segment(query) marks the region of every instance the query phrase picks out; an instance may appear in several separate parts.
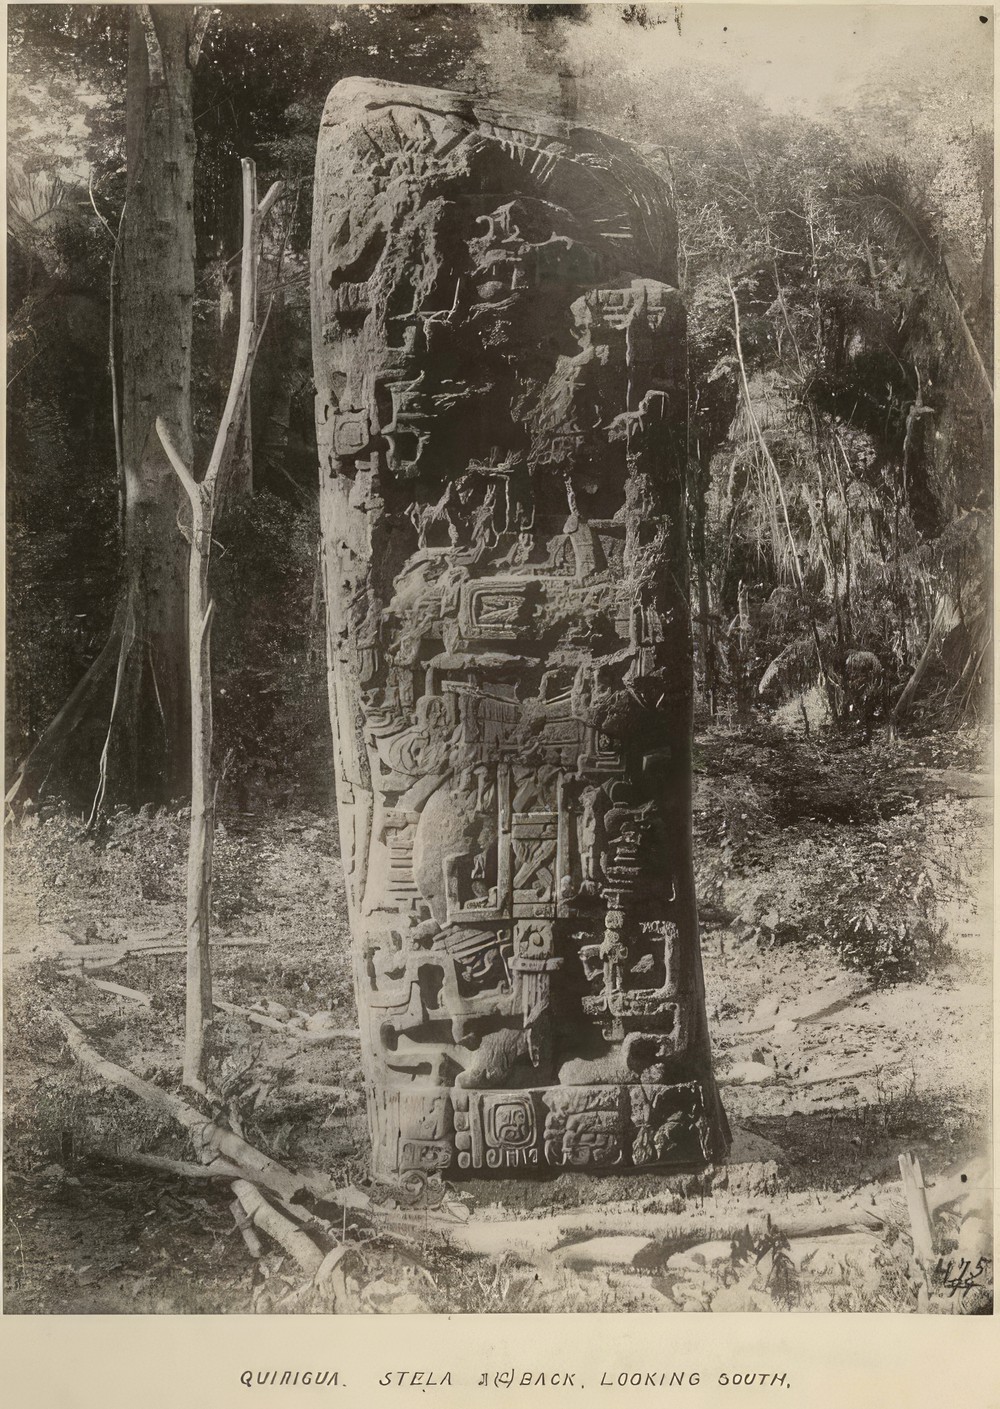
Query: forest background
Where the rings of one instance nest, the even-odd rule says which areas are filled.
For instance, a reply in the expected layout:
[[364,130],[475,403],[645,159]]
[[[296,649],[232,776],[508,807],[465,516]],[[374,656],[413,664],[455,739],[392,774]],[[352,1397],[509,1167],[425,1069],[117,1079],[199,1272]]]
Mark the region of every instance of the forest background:
[[[706,31],[710,7],[498,6],[265,6],[232,6],[214,11],[193,76],[194,281],[191,395],[194,463],[205,462],[226,392],[237,332],[241,156],[256,160],[262,189],[280,178],[285,191],[261,276],[273,299],[237,458],[216,528],[216,748],[230,803],[330,802],[307,272],[313,150],[321,107],[333,82],[352,73],[497,94],[637,141],[675,182],[681,229],[681,280],[690,315],[690,549],[699,681],[705,712],[751,713],[799,700],[836,728],[955,723],[982,710],[990,642],[992,181],[991,44],[974,7],[941,9],[937,51],[904,35],[889,69],[867,58],[823,84],[791,47],[777,83],[750,91],[767,62],[738,11]],[[107,739],[104,806],[158,804],[184,797],[184,763],[150,649],[112,715],[117,651],[107,651],[130,567],[123,470],[117,471],[109,338],[121,382],[127,68],[129,7],[43,5],[9,9],[8,693],[7,757],[12,776],[90,670],[93,687],[23,783],[21,797],[45,789],[91,811]],[[178,555],[173,483],[155,553]],[[879,6],[858,11],[857,53],[870,55]]]
[[[844,1189],[886,1198],[903,1145],[937,1175],[985,1149],[989,1102],[988,776],[992,640],[993,14],[972,6],[366,5],[8,6],[8,209],[5,1130],[8,1306],[27,1311],[301,1309],[300,1287],[283,1284],[278,1253],[257,1251],[251,1276],[225,1198],[191,1199],[147,1162],[191,1155],[172,1125],[68,1064],[53,1005],[161,1095],[180,1087],[185,981],[179,962],[190,785],[184,494],[152,431],[159,413],[199,475],[212,450],[237,350],[243,159],[255,161],[260,191],[283,185],[261,237],[260,310],[268,315],[244,415],[228,452],[211,544],[217,825],[212,916],[216,1010],[210,1072],[227,1123],[269,1154],[354,1192],[351,1219],[368,1220],[368,1148],[333,800],[310,346],[308,254],[316,132],[329,88],[351,74],[464,90],[601,129],[637,144],[675,188],[689,335],[688,535],[696,684],[694,848],[713,1046],[724,1099],[739,1136],[730,1167],[689,1189],[648,1188],[690,1218],[750,1170],[769,1238],[703,1274],[674,1239],[643,1274],[611,1288],[604,1271],[551,1281],[521,1269],[430,1259],[433,1294],[376,1243],[366,1243],[352,1296],[364,1310],[473,1309],[955,1309],[954,1297],[892,1232],[842,1254],[832,1283],[779,1252],[780,1220]],[[508,1201],[572,1207],[638,1195],[609,1178],[587,1187],[507,1187]],[[935,1253],[959,1248],[957,1228],[937,1220]],[[972,1210],[965,1236],[988,1240],[986,1215]],[[992,1289],[977,1286],[961,1309],[983,1310]]]

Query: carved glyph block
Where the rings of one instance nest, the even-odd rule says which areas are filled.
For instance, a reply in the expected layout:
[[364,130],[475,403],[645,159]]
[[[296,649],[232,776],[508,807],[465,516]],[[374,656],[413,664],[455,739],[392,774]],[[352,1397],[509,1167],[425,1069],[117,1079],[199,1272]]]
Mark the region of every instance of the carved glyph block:
[[691,663],[684,526],[687,401],[684,310],[675,287],[676,229],[669,189],[627,144],[546,118],[501,111],[461,95],[353,79],[332,90],[319,136],[314,211],[312,290],[325,588],[337,794],[376,1172],[506,1175],[692,1164],[722,1156],[729,1138],[711,1072],[689,848]]

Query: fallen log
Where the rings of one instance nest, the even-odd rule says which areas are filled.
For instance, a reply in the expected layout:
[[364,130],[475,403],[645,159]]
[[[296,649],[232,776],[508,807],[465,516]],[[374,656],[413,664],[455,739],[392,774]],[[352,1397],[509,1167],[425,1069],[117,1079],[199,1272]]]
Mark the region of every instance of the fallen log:
[[225,1157],[240,1166],[245,1178],[271,1190],[286,1202],[292,1202],[306,1187],[305,1181],[250,1145],[241,1137],[212,1123],[200,1127],[201,1148]]
[[[234,1164],[217,1158],[206,1165],[147,1153],[98,1151],[95,1156],[105,1162],[126,1164],[179,1178],[203,1181],[217,1180],[229,1183],[242,1179],[252,1183],[253,1179],[247,1177],[253,1172]],[[305,1225],[321,1229],[324,1233],[333,1236],[334,1225],[313,1211],[280,1198],[280,1210],[285,1217]],[[305,1186],[322,1198],[330,1198],[330,1191],[324,1188],[313,1189],[312,1184],[307,1180]],[[345,1189],[337,1188],[334,1193],[342,1197]]]
[[132,955],[124,954],[117,957],[111,958],[88,959],[82,956],[78,959],[67,957],[60,960],[60,968],[65,976],[85,976],[113,968]]
[[230,1016],[241,1017],[254,1024],[271,1031],[276,1031],[290,1040],[298,1041],[304,1045],[314,1046],[337,1040],[360,1040],[360,1030],[339,1028],[313,1031],[295,1027],[272,1016],[215,998],[212,1005]]
[[172,1175],[180,1178],[196,1180],[218,1180],[231,1181],[235,1178],[244,1178],[247,1172],[238,1166],[218,1159],[206,1165],[138,1152],[99,1152],[99,1157],[103,1160],[137,1166],[154,1172]]
[[348,1292],[344,1268],[344,1264],[354,1251],[346,1245],[339,1245],[327,1254],[315,1278],[316,1285],[320,1287],[329,1284],[334,1292],[335,1304],[347,1306]]
[[59,947],[64,954],[82,958],[93,957],[101,958],[141,950],[162,947],[170,941],[164,940],[127,941],[97,940],[91,942],[74,940],[70,934],[60,930],[60,936],[64,942]]
[[354,1112],[364,1103],[364,1092],[357,1089],[300,1081],[267,1090],[260,1095],[254,1105],[255,1116],[265,1115],[269,1118],[298,1118],[304,1111],[318,1106],[325,1111],[340,1111],[345,1114]]
[[138,990],[108,982],[91,978],[89,974],[85,973],[78,976],[83,980],[88,981],[96,988],[111,995],[128,999],[139,1003],[143,1006],[149,1008],[153,1005],[150,995]]
[[74,958],[93,959],[102,959],[110,957],[122,958],[130,954],[154,951],[169,947],[177,942],[167,938],[157,939],[115,941],[111,940],[96,940],[92,942],[75,942],[69,934],[63,934],[67,942],[61,946],[61,952]]
[[[145,942],[137,943],[129,942],[122,945],[73,945],[62,950],[61,964],[72,971],[100,971],[114,967],[130,958],[155,958],[175,956],[186,953],[186,946],[181,943]],[[266,941],[254,939],[223,939],[211,940],[211,948],[265,947]]]
[[270,1204],[255,1185],[243,1179],[233,1181],[232,1187],[239,1204],[254,1225],[284,1248],[306,1274],[315,1278],[324,1264],[326,1256],[307,1234],[293,1224],[289,1219]]
[[787,1236],[813,1236],[849,1232],[880,1232],[884,1219],[876,1209],[868,1210],[840,1202],[825,1210],[787,1215],[776,1209],[773,1223],[768,1212],[757,1208],[739,1212],[728,1207],[715,1214],[705,1204],[698,1207],[690,1216],[602,1210],[534,1218],[455,1221],[428,1212],[374,1207],[370,1211],[376,1223],[411,1227],[423,1237],[439,1236],[441,1243],[476,1255],[495,1256],[505,1252],[522,1252],[532,1256],[561,1255],[561,1247],[586,1234],[594,1245],[598,1239],[643,1239],[666,1250],[692,1243],[733,1239],[749,1229],[752,1235],[761,1236],[776,1226]]
[[[123,946],[130,949],[139,949],[184,948],[183,936],[166,931],[158,931],[143,936],[139,933],[127,934]],[[263,947],[268,942],[262,938],[243,936],[218,936],[209,942],[214,946],[239,947]]]
[[146,1103],[162,1110],[189,1129],[199,1129],[208,1123],[203,1115],[181,1098],[137,1076],[130,1071],[103,1057],[87,1040],[85,1035],[68,1016],[55,1007],[50,1007],[49,1011],[64,1033],[68,1045],[79,1060],[110,1084],[124,1087]]
[[258,1026],[281,1033],[285,1035],[290,1035],[287,1024],[267,1014],[257,1012],[214,997],[213,1006],[228,1015],[242,1017]]
[[806,1088],[874,1076],[874,1067],[869,1063],[848,1067],[815,1077],[792,1077],[765,1063],[739,1062],[731,1070],[720,1075],[717,1079],[719,1086],[775,1085],[790,1093]]
[[[263,939],[243,938],[219,938],[210,940],[210,948],[232,948],[265,947],[267,942]],[[170,954],[178,952],[186,952],[185,947],[182,943],[171,943],[166,945],[162,944],[144,946],[145,952],[155,956],[161,954]]]
[[[71,940],[59,949],[65,955],[84,958],[126,957],[130,955],[166,953],[185,948],[181,939],[146,939],[115,942],[106,940],[89,943],[76,943]],[[234,937],[219,937],[211,941],[213,947],[264,947],[267,942],[263,939]]]
[[817,989],[801,998],[797,1002],[772,1013],[766,1012],[758,1016],[751,1015],[747,1018],[726,1020],[717,1024],[716,1030],[720,1035],[741,1037],[760,1036],[771,1031],[781,1022],[812,1023],[824,1020],[849,1007],[871,993],[871,988],[848,975],[836,982]]
[[180,1097],[138,1077],[130,1071],[108,1060],[89,1044],[84,1033],[59,1009],[50,1006],[49,1011],[62,1030],[70,1048],[81,1062],[110,1084],[122,1087],[146,1103],[165,1112],[191,1132],[197,1149],[205,1153],[214,1152],[224,1156],[237,1166],[243,1177],[271,1190],[284,1200],[291,1201],[303,1191],[304,1185],[301,1179],[230,1131],[221,1128]]
[[863,1065],[849,1067],[822,1076],[805,1079],[796,1079],[790,1084],[794,1089],[798,1089],[842,1081],[861,1079],[873,1076],[874,1068],[869,1062]]
[[65,976],[86,976],[112,969],[129,957],[135,957],[130,955],[123,955],[117,958],[98,960],[89,962],[82,959],[77,962],[70,960],[63,961],[61,966]]
[[252,1258],[258,1261],[263,1255],[263,1247],[256,1235],[252,1225],[253,1221],[243,1208],[238,1198],[234,1198],[229,1207],[237,1227]]

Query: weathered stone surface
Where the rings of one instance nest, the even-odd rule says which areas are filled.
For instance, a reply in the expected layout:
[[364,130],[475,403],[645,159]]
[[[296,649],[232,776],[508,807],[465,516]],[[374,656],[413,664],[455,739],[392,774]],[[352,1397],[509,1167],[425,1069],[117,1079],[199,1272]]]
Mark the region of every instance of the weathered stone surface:
[[336,782],[376,1171],[526,1175],[547,1169],[612,1170],[702,1163],[722,1156],[729,1136],[711,1072],[694,904],[689,825],[691,673],[684,528],[686,441],[685,314],[675,287],[675,215],[664,183],[623,143],[549,119],[499,111],[457,94],[348,79],[330,93],[318,143],[313,240],[314,351]]

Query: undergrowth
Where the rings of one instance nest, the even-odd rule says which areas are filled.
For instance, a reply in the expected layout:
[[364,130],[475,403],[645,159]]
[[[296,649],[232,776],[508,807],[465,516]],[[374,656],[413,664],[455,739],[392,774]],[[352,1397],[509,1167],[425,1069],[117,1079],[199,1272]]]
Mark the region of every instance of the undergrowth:
[[[717,737],[701,746],[695,825],[696,871],[700,904],[720,913],[737,935],[770,946],[793,942],[826,946],[846,966],[866,974],[876,986],[920,979],[949,958],[943,905],[973,884],[961,853],[961,836],[953,804],[946,799],[925,799],[903,766],[915,749],[851,748],[830,739],[825,750],[768,728],[738,742]],[[958,845],[952,862],[930,861],[930,835],[950,832]]]

